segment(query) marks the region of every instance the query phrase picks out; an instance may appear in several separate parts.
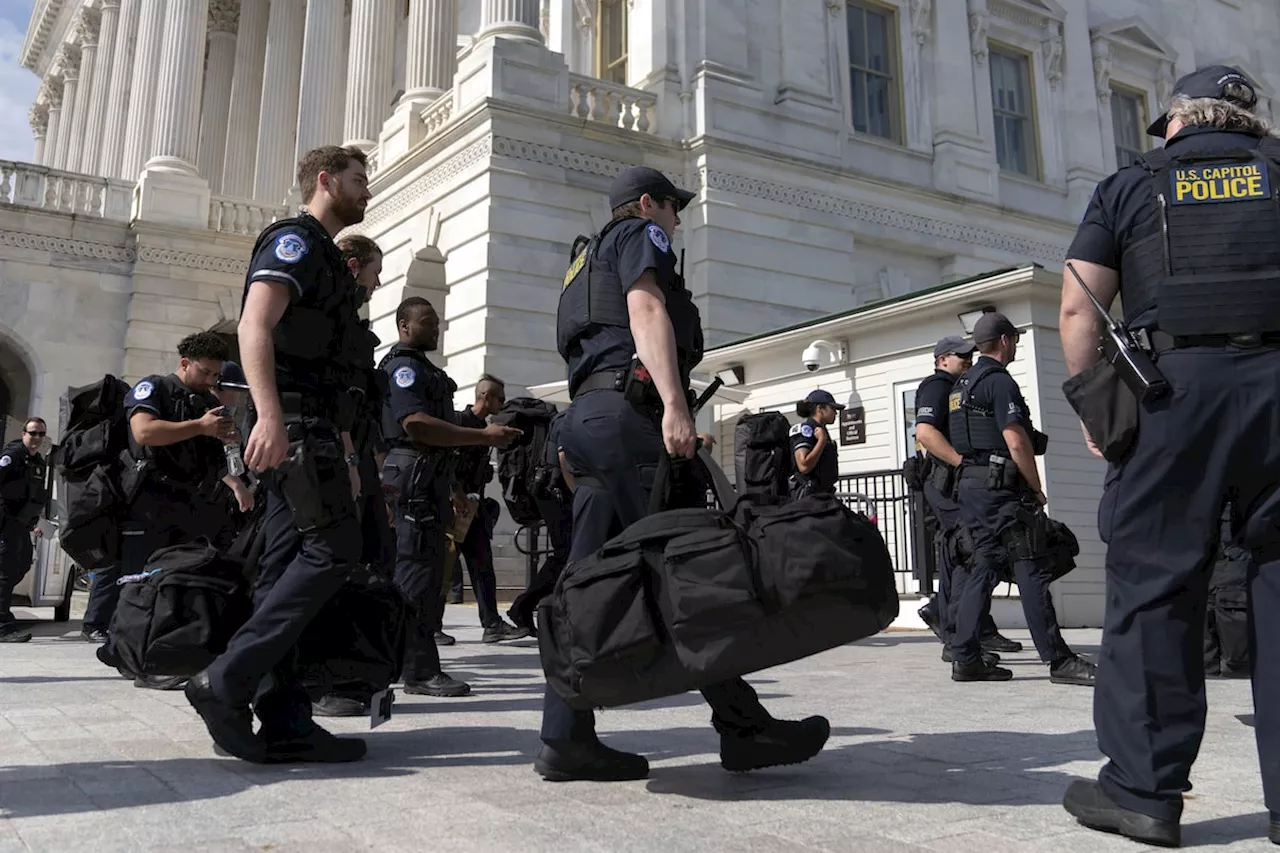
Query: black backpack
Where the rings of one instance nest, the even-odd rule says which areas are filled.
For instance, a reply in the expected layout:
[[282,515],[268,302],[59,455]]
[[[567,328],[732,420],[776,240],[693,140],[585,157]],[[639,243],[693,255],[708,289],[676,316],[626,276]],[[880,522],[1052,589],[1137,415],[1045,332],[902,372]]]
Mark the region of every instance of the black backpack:
[[493,417],[492,422],[521,430],[523,435],[505,449],[498,451],[497,475],[503,490],[503,499],[512,518],[519,525],[536,525],[542,521],[537,502],[538,498],[544,495],[554,486],[560,475],[559,470],[546,462],[546,447],[551,422],[557,413],[556,406],[533,398],[515,398],[506,402],[502,411]]
[[787,499],[790,493],[789,477],[792,471],[789,436],[790,424],[785,416],[776,411],[743,416],[735,428],[734,442],[735,486],[739,495],[779,502]]
[[121,485],[122,474],[131,462],[128,452],[128,431],[124,402],[132,386],[108,373],[102,380],[86,386],[68,389],[60,401],[60,442],[56,456],[60,480],[59,538],[62,549],[84,570],[101,568],[118,560],[120,511],[127,503]]

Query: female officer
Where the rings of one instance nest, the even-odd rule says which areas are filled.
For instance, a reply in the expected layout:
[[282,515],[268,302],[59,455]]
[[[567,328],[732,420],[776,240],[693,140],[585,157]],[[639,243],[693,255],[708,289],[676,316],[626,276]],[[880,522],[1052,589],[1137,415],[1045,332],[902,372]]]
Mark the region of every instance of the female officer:
[[838,450],[828,436],[827,427],[837,420],[838,414],[845,406],[837,403],[829,391],[815,390],[808,395],[804,401],[797,403],[796,411],[805,421],[792,427],[790,431],[790,439],[795,469],[791,478],[791,497],[795,499],[816,493],[831,493],[835,491],[838,474]]

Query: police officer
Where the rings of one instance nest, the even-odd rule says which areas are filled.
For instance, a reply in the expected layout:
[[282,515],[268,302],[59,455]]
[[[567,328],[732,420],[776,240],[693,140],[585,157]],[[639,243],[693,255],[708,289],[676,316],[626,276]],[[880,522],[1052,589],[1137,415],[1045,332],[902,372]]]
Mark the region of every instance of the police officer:
[[1006,564],[1018,584],[1027,625],[1042,661],[1049,665],[1052,683],[1092,685],[1095,666],[1074,654],[1061,636],[1049,590],[1052,555],[1047,542],[1047,525],[1041,508],[1046,503],[1034,457],[1044,452],[1048,437],[1034,429],[1020,388],[1005,367],[1015,359],[1020,332],[1002,313],[988,312],[976,322],[973,335],[980,357],[959,379],[948,400],[950,441],[961,458],[958,489],[961,523],[967,527],[973,539],[973,558],[961,572],[959,590],[955,592],[955,628],[951,641],[953,681],[1001,681],[1011,679],[1013,673],[982,656],[980,633],[981,618]]
[[[557,322],[558,350],[567,363],[570,404],[561,427],[560,442],[577,480],[570,560],[587,557],[607,541],[613,530],[633,523],[646,515],[654,475],[663,452],[676,459],[693,456],[697,439],[690,411],[689,373],[702,357],[702,331],[698,312],[679,272],[670,244],[681,211],[693,197],[652,168],[638,167],[623,171],[608,190],[613,219],[578,252],[565,275]],[[829,722],[818,716],[799,722],[773,720],[746,681],[738,679],[705,687],[701,692],[713,709],[712,723],[721,736],[721,760],[725,769],[740,770],[803,762],[819,752],[829,736]],[[545,694],[541,739],[545,742],[534,769],[549,780],[623,780],[647,777],[648,760],[604,746],[595,735],[593,713],[574,711],[549,686]],[[584,500],[599,488],[612,504],[613,525],[601,523],[600,515],[581,512]]]
[[[959,508],[954,499],[955,476],[961,457],[950,444],[948,402],[955,380],[971,366],[975,347],[956,335],[939,339],[933,350],[936,371],[918,386],[915,397],[915,440],[926,450],[928,462],[924,490],[925,499],[938,524],[938,539],[941,543],[960,526]],[[940,549],[938,594],[917,613],[943,642],[942,660],[951,662],[950,638],[953,632],[954,614],[951,609],[953,568],[948,549],[944,543]],[[982,617],[981,644],[984,651],[990,653],[1022,651],[1022,644],[1000,635],[989,613],[990,598]]]
[[24,423],[22,437],[5,445],[0,451],[0,643],[20,643],[29,641],[33,635],[20,629],[11,609],[13,591],[30,569],[33,558],[32,532],[40,533],[36,527],[47,500],[46,484],[47,462],[38,452],[47,434],[47,428],[43,419],[33,416]]
[[[458,546],[458,555],[465,559],[477,605],[480,622],[484,630],[481,642],[488,643],[518,639],[529,636],[528,628],[517,628],[505,622],[497,612],[496,576],[493,562],[491,513],[485,507],[493,501],[483,497],[484,488],[493,478],[493,468],[489,461],[489,447],[458,449],[455,476],[461,500],[479,503],[480,507]],[[475,387],[475,403],[455,413],[458,426],[481,430],[488,425],[488,418],[501,410],[505,402],[505,383],[493,376],[483,373]],[[461,600],[461,567],[455,561],[453,577],[455,600]]]
[[120,563],[96,573],[83,620],[84,639],[106,643],[121,589],[115,582],[118,576],[139,574],[154,551],[200,537],[216,538],[226,517],[215,505],[220,478],[235,495],[242,512],[252,507],[253,495],[242,481],[227,472],[222,442],[235,436],[235,425],[211,393],[229,352],[226,342],[211,331],[191,334],[178,343],[179,364],[172,374],[146,376],[134,385],[123,402],[129,426],[129,453],[135,464],[121,476],[121,487],[128,505],[127,518],[121,525]]
[[[360,486],[350,431],[356,413],[346,380],[352,370],[347,349],[355,318],[356,288],[332,236],[362,220],[369,197],[365,155],[359,149],[327,146],[307,152],[298,163],[297,177],[304,203],[298,215],[274,222],[259,235],[248,272],[238,333],[244,371],[249,381],[256,419],[243,450],[246,467],[261,474],[266,488],[263,548],[252,616],[229,642],[225,653],[187,683],[185,691],[219,748],[242,759],[258,762],[358,760],[366,753],[363,740],[336,738],[311,721],[311,702],[296,680],[293,651],[305,628],[339,588],[360,555],[360,536],[354,500]],[[263,725],[254,734],[250,704]]]
[[810,393],[805,400],[797,404],[797,414],[806,420],[790,428],[790,439],[794,468],[791,478],[791,498],[819,493],[828,494],[834,493],[838,478],[838,449],[831,440],[827,428],[836,422],[839,411],[846,407],[842,404],[838,404],[829,392],[819,389]]
[[506,446],[521,432],[501,425],[487,425],[482,428],[464,427],[453,422],[452,400],[458,386],[425,355],[439,345],[439,318],[431,304],[418,296],[403,300],[395,314],[400,341],[384,356],[379,366],[390,378],[388,399],[383,411],[383,430],[389,448],[382,472],[383,489],[395,499],[396,580],[410,604],[411,614],[407,643],[404,681],[406,693],[448,697],[466,695],[471,687],[442,673],[435,635],[444,611],[446,535],[453,523],[451,447]]
[[[1256,110],[1257,87],[1238,69],[1212,65],[1178,79],[1168,110],[1148,130],[1166,143],[1100,183],[1066,258],[1104,307],[1120,294],[1128,328],[1149,343],[1171,392],[1137,406],[1137,440],[1109,471],[1099,511],[1099,533],[1106,545],[1106,614],[1094,715],[1100,749],[1110,759],[1095,781],[1072,782],[1063,805],[1085,825],[1154,843],[1178,844],[1184,793],[1204,732],[1206,710],[1201,649],[1206,590],[1222,506],[1232,496],[1240,516],[1239,544],[1251,550],[1258,565],[1250,574],[1251,645],[1257,652],[1253,682],[1257,739],[1272,843],[1280,843],[1280,547],[1280,444],[1274,440],[1280,419],[1280,169],[1280,145]],[[1081,287],[1066,271],[1060,325],[1068,373],[1074,375],[1096,363],[1101,322]]]

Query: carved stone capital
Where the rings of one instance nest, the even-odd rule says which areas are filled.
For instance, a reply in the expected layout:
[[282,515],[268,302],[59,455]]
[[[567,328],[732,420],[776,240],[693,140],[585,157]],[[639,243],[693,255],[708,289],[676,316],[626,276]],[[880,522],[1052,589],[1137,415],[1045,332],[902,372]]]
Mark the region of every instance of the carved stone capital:
[[1110,85],[1112,68],[1112,60],[1109,42],[1099,39],[1095,39],[1092,45],[1093,67],[1097,97],[1100,103],[1104,105],[1109,104],[1111,93]]
[[985,0],[968,0],[968,20],[971,44],[971,51],[979,66],[985,65],[988,53],[989,12]]
[[922,46],[928,42],[932,31],[931,15],[932,11],[932,0],[910,0],[910,16],[913,36],[918,44]]
[[64,83],[61,77],[56,75],[50,75],[45,78],[37,96],[40,101],[53,108],[60,108],[62,100]]
[[61,44],[56,64],[58,72],[65,80],[69,81],[77,79],[81,60],[81,51],[80,46],[69,42]]
[[209,7],[209,17],[208,26],[209,32],[228,32],[233,34],[237,31],[240,8],[239,0],[211,0]]
[[47,130],[48,120],[48,107],[37,102],[30,107],[28,115],[30,125],[35,136],[39,137],[44,136]]
[[96,9],[87,6],[81,8],[75,23],[75,39],[82,47],[92,47],[97,45],[101,19],[101,13]]

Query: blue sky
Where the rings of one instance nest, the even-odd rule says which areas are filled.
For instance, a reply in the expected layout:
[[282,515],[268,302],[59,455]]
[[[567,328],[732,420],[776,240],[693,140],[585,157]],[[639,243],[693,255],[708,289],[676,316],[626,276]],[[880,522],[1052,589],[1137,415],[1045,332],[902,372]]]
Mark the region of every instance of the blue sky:
[[27,117],[28,110],[35,97],[40,80],[31,72],[19,65],[19,58],[34,0],[0,0],[0,160],[31,161],[34,149],[34,143]]

